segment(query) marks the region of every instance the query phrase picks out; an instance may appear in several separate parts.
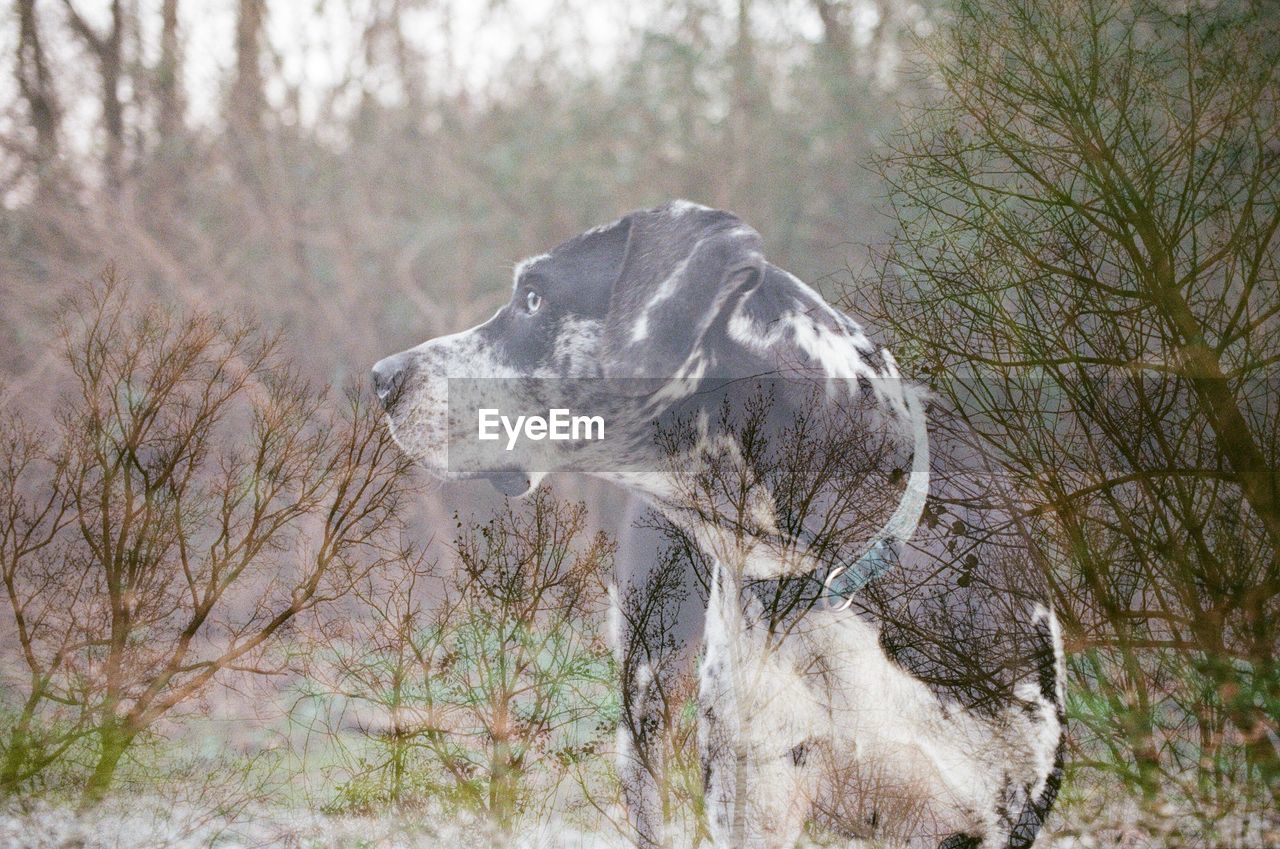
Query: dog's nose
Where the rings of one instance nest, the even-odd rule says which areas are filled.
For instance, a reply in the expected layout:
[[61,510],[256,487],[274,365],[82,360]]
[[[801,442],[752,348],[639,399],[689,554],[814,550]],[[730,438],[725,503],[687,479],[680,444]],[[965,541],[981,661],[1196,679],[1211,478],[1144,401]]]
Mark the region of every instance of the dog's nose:
[[383,359],[376,363],[372,370],[372,380],[375,393],[385,410],[390,410],[403,390],[408,371],[407,362],[399,355],[394,355]]

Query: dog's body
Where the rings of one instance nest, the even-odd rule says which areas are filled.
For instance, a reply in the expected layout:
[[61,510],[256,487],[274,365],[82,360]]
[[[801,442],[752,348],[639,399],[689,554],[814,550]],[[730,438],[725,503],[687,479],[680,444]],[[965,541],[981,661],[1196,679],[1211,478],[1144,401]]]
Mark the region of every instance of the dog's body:
[[[630,816],[643,846],[661,842],[665,731],[683,699],[679,683],[698,651],[699,742],[709,825],[718,846],[790,847],[810,817],[846,835],[944,849],[1030,847],[1057,790],[1063,736],[1061,642],[1008,495],[997,488],[966,433],[935,407],[926,425],[923,394],[899,380],[894,360],[801,281],[763,261],[756,233],[728,214],[677,201],[595,229],[517,267],[514,301],[481,326],[380,361],[374,375],[398,442],[441,476],[452,477],[445,444],[449,377],[568,378],[591,384],[576,392],[611,410],[616,435],[589,469],[633,491],[636,507],[622,545],[610,618],[623,675],[624,715],[619,734],[619,762]],[[474,469],[512,495],[531,486],[530,471],[496,462]]]

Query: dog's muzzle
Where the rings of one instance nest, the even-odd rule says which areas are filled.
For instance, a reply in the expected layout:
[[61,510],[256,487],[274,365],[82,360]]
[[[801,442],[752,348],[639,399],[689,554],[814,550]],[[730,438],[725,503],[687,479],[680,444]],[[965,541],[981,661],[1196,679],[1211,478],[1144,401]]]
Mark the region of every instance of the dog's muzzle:
[[373,387],[378,400],[386,411],[390,412],[407,384],[412,365],[403,355],[397,354],[385,358],[377,362],[371,372]]

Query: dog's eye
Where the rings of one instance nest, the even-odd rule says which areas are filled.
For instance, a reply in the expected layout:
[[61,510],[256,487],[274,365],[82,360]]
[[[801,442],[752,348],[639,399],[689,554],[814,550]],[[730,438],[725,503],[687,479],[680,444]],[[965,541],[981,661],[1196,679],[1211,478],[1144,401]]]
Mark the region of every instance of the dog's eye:
[[536,313],[541,307],[543,300],[542,296],[537,292],[533,290],[529,290],[526,294],[525,303],[526,310],[531,315]]

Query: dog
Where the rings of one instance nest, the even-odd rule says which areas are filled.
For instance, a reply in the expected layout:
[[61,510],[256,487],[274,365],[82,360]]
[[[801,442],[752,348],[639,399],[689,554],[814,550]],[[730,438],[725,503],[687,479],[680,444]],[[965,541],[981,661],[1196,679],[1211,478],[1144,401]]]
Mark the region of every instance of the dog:
[[[384,358],[373,368],[373,383],[397,443],[440,479],[483,477],[512,497],[531,490],[547,471],[573,469],[611,481],[630,493],[630,509],[610,596],[610,632],[624,680],[618,762],[628,814],[639,846],[662,846],[672,767],[665,739],[687,695],[680,682],[695,668],[698,736],[707,827],[717,847],[793,846],[808,821],[847,837],[929,849],[1018,849],[1032,846],[1060,786],[1065,733],[1062,638],[1012,497],[956,416],[900,375],[893,355],[796,277],[766,261],[759,233],[729,213],[678,200],[593,229],[516,266],[512,299],[484,324]],[[466,434],[464,408],[503,403],[545,408],[574,403],[602,411],[610,436],[599,443],[539,444],[537,454],[456,450]]]

